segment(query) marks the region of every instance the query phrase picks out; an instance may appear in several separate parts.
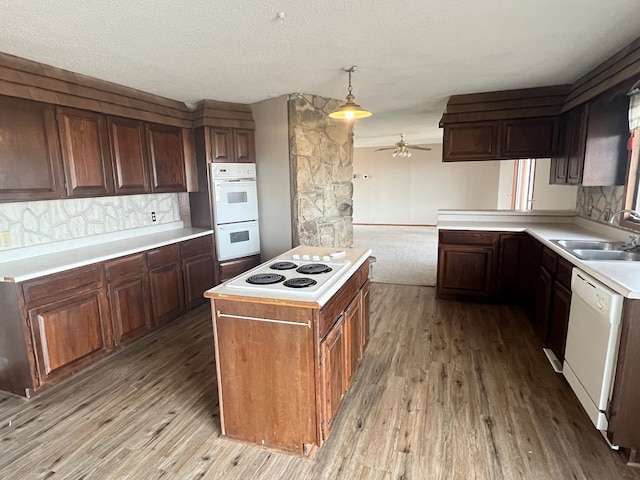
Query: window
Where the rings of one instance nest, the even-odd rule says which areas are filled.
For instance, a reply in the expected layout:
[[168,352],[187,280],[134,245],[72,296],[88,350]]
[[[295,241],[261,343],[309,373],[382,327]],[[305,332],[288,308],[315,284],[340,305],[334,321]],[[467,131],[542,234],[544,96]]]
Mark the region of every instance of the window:
[[[626,186],[626,196],[624,208],[640,211],[640,170],[639,166],[640,148],[640,128],[636,128],[632,133],[631,140],[631,154],[630,158],[629,169]],[[640,230],[640,222],[633,219],[631,215],[625,213],[621,218],[620,225],[629,228],[636,230]]]
[[535,159],[523,159],[515,161],[514,179],[512,197],[512,209],[517,210],[531,210],[533,206],[533,190],[535,167]]
[[[629,120],[631,135],[630,142],[631,150],[627,180],[626,185],[626,191],[624,208],[640,211],[640,124],[640,82],[637,82],[632,88],[630,92],[631,97],[629,109]],[[628,213],[624,213],[621,218],[620,223],[621,226],[635,230],[640,230],[640,221],[636,220]]]

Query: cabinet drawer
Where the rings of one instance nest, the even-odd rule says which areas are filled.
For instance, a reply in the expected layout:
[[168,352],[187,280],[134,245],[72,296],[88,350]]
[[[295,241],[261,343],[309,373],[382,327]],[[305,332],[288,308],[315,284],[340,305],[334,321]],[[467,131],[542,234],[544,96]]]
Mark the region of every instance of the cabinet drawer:
[[549,273],[554,277],[556,273],[556,267],[558,256],[557,254],[547,247],[543,248],[541,263],[544,268],[546,268]]
[[221,282],[234,277],[260,264],[260,259],[259,254],[255,256],[247,257],[219,264],[219,280]]
[[212,238],[210,234],[206,236],[200,237],[184,241],[180,243],[180,254],[182,258],[195,256],[212,252]]
[[25,282],[22,287],[25,302],[29,307],[43,304],[52,299],[59,299],[69,297],[79,293],[100,287],[102,278],[100,264],[93,264],[93,265],[39,278],[31,281]]
[[153,250],[147,252],[147,260],[148,268],[150,269],[169,264],[178,262],[179,258],[179,249],[178,244],[172,244]]
[[492,246],[496,244],[499,238],[499,234],[495,232],[488,232],[448,230],[440,230],[439,235],[439,242],[443,244],[468,245],[487,245]]
[[571,279],[573,264],[567,260],[559,256],[557,260],[556,271],[556,280],[565,287],[570,290],[571,288]]
[[106,280],[111,281],[120,278],[127,278],[140,275],[146,270],[145,257],[145,253],[133,255],[106,262],[104,266]]

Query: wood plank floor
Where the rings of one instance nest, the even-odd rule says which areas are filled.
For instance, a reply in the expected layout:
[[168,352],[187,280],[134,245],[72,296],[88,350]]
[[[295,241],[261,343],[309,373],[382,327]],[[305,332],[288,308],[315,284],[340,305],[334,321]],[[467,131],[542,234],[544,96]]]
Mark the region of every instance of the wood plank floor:
[[625,466],[623,456],[609,449],[584,412],[565,381],[551,369],[521,310],[513,307],[435,300],[434,288],[373,283],[371,292],[372,336],[362,364],[327,442],[310,461],[220,439],[212,334],[208,307],[200,308],[88,371],[29,401],[0,395],[0,479],[197,479],[417,479],[640,479],[640,470]]

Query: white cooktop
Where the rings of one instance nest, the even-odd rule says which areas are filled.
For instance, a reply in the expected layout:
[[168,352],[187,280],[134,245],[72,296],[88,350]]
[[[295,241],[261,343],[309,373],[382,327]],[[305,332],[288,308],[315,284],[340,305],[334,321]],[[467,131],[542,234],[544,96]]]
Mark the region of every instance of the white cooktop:
[[[299,246],[274,258],[207,291],[204,295],[212,298],[223,296],[245,296],[281,300],[308,302],[323,305],[340,289],[345,282],[371,255],[371,249],[315,247]],[[268,285],[255,285],[245,282],[249,277],[265,273],[280,275],[286,277],[280,282]],[[332,268],[330,272],[311,274],[297,272],[296,268],[318,263]],[[284,282],[291,278],[312,278],[316,283],[310,287],[296,288],[285,286]],[[274,270],[269,267],[278,262],[293,262],[297,267],[287,270]]]

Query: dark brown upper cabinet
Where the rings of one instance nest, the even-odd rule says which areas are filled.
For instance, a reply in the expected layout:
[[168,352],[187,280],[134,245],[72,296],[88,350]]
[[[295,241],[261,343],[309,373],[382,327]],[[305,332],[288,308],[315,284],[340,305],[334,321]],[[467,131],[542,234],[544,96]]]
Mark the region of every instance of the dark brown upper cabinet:
[[256,159],[255,150],[255,140],[254,131],[250,129],[244,129],[222,128],[213,127],[210,129],[211,147],[211,162],[218,162],[255,163]]
[[57,116],[66,181],[66,188],[68,196],[96,196],[114,194],[114,188],[106,122],[104,115],[89,111],[58,107]]
[[502,140],[500,156],[503,158],[518,159],[527,158],[540,158],[552,156],[555,150],[556,145],[558,122],[557,116],[540,118],[509,120],[502,121],[501,132],[501,138]]
[[211,162],[234,162],[235,160],[233,150],[233,140],[231,128],[211,128]]
[[557,117],[541,117],[537,118],[516,119],[475,122],[456,123],[444,125],[443,150],[443,161],[465,161],[540,158],[550,157],[555,150],[557,135]]
[[562,114],[561,121],[559,147],[556,154],[552,159],[550,178],[550,183],[589,186],[605,186],[624,185],[628,158],[627,143],[629,135],[628,124],[628,113],[629,101],[626,95],[612,97],[600,97],[586,104],[580,105]]
[[152,177],[152,192],[183,192],[187,191],[183,144],[182,139],[182,128],[155,124],[147,124],[146,126],[148,149],[151,163]]
[[580,105],[567,112],[563,113],[560,120],[558,148],[552,157],[550,173],[550,183],[555,184],[578,185],[582,180],[586,137],[587,133],[588,111],[588,105]]
[[120,194],[141,194],[150,192],[150,184],[148,170],[149,160],[145,141],[144,124],[140,121],[117,117],[107,117],[115,183],[115,193]]
[[443,161],[462,161],[471,159],[480,160],[497,158],[498,154],[498,137],[499,125],[497,121],[490,121],[486,122],[477,122],[463,123],[448,125],[444,127],[443,145]]
[[0,96],[0,202],[38,200],[62,198],[64,194],[62,167],[54,107],[46,104],[4,96]]
[[620,95],[611,99],[603,98],[596,99],[589,104],[588,115],[588,123],[584,153],[584,166],[582,174],[582,186],[612,186],[625,184],[628,155],[627,144],[629,136],[629,124],[628,120],[629,100],[628,95]]
[[241,163],[255,163],[256,159],[255,150],[255,138],[253,130],[241,129],[233,129],[233,139],[235,154],[235,161]]

